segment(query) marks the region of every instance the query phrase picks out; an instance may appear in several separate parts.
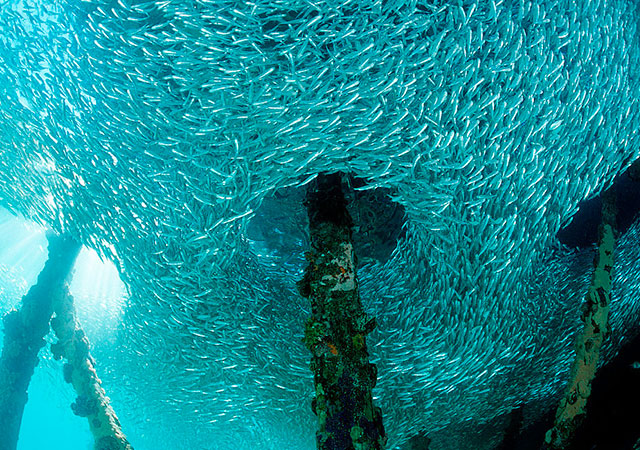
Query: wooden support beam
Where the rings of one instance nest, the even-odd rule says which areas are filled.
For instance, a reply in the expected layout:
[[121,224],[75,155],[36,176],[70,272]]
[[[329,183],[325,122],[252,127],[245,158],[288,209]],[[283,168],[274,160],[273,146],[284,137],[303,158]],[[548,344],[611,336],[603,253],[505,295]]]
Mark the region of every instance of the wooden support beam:
[[576,356],[571,369],[569,383],[556,413],[554,425],[546,434],[543,449],[563,450],[569,446],[586,413],[586,404],[591,391],[591,384],[596,372],[601,347],[609,328],[608,319],[614,257],[616,218],[616,195],[614,189],[610,189],[602,195],[602,220],[599,230],[598,244],[594,262],[594,271],[586,297],[582,318],[585,326],[576,339]]
[[3,318],[4,328],[4,341],[0,358],[0,450],[16,450],[24,408],[27,402],[27,389],[35,368],[38,362],[38,352],[45,344],[45,337],[49,331],[49,324],[53,311],[52,299],[63,287],[67,282],[81,246],[73,240],[49,234],[48,259],[35,284],[22,299],[21,309],[11,311]]
[[66,381],[72,384],[78,396],[75,402],[71,405],[73,412],[77,415],[88,419],[89,426],[95,441],[94,450],[133,450],[122,431],[120,423],[101,384],[95,369],[95,362],[90,354],[89,342],[76,319],[72,296],[65,287],[55,298],[53,303],[55,316],[51,321],[51,326],[59,340],[52,345],[51,349],[55,359],[63,358],[67,361],[64,365],[64,377]]
[[305,326],[304,344],[312,353],[311,368],[314,374],[315,392],[312,408],[318,419],[317,446],[318,450],[382,450],[386,442],[381,410],[373,405],[372,390],[377,380],[376,366],[368,362],[369,358],[365,338],[375,327],[375,319],[368,317],[364,311],[359,297],[355,258],[352,240],[352,221],[347,210],[340,174],[321,174],[309,188],[305,202],[308,212],[311,242],[311,251],[307,253],[308,266],[303,279],[298,285],[302,295],[311,299],[312,313]]

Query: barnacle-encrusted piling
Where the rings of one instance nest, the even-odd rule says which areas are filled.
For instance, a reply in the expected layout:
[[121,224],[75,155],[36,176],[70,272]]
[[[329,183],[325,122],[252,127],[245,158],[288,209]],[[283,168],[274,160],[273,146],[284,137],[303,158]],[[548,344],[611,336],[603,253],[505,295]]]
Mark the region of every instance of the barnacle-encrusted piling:
[[79,244],[68,238],[49,234],[48,259],[35,284],[23,298],[20,309],[9,312],[4,318],[4,342],[0,359],[0,450],[12,450],[16,449],[24,408],[28,400],[27,389],[38,360],[38,352],[45,344],[44,337],[49,333],[49,324],[53,311],[53,298],[59,294],[66,284],[80,249]]
[[386,441],[381,410],[373,405],[372,391],[377,379],[376,367],[368,362],[366,335],[375,328],[375,320],[366,315],[359,297],[356,273],[356,264],[352,241],[352,219],[347,211],[339,174],[321,174],[309,188],[305,203],[308,212],[311,243],[311,251],[306,255],[309,262],[303,279],[299,284],[301,294],[311,299],[312,313],[305,326],[304,343],[312,353],[311,368],[314,374],[315,392],[312,408],[318,418],[317,445],[318,450],[378,450],[383,448]]
[[95,363],[89,352],[89,342],[76,320],[73,298],[66,287],[55,297],[53,305],[55,316],[51,321],[51,326],[59,340],[52,345],[51,349],[55,359],[65,358],[66,362],[63,367],[65,380],[73,385],[78,397],[71,407],[75,414],[82,417],[87,417],[90,429],[95,439],[94,450],[128,450],[132,449],[121,429],[120,423],[107,397],[95,370]]
[[602,219],[599,229],[598,244],[594,262],[595,268],[583,310],[582,319],[585,325],[576,342],[576,356],[570,374],[569,383],[556,413],[554,425],[546,434],[543,449],[566,449],[586,414],[586,404],[591,391],[591,383],[595,375],[601,346],[609,328],[608,320],[615,241],[616,205],[615,189],[611,188],[602,195]]

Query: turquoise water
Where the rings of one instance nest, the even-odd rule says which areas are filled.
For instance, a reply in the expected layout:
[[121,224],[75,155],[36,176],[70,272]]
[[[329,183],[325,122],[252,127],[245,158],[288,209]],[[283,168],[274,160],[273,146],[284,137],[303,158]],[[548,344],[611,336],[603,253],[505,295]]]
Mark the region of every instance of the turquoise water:
[[40,353],[41,361],[32,378],[28,392],[29,400],[25,408],[18,445],[18,450],[53,449],[71,449],[84,450],[93,448],[93,437],[90,432],[86,419],[73,415],[70,406],[76,396],[71,385],[64,382],[62,375],[62,363],[53,361],[47,347]]

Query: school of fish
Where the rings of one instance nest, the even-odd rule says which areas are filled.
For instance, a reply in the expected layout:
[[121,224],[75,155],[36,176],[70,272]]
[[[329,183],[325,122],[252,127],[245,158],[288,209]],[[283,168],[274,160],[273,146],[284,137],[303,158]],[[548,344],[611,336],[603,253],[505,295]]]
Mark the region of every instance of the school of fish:
[[[525,404],[530,419],[556,401],[567,376],[580,306],[589,281],[594,249],[570,250],[559,245],[554,234],[573,217],[579,202],[597,194],[640,155],[640,56],[639,11],[632,0],[249,0],[7,0],[0,9],[0,205],[28,219],[72,235],[117,264],[131,295],[117,342],[94,344],[98,368],[126,431],[152,449],[313,449],[316,420],[310,407],[314,381],[301,338],[311,305],[296,292],[308,246],[303,198],[307,184],[321,171],[341,171],[368,182],[362,189],[387,189],[393,202],[404,209],[404,230],[388,258],[364,260],[358,272],[364,309],[377,318],[378,327],[367,341],[380,378],[374,393],[393,449],[421,430],[433,439],[432,449],[492,448],[501,436],[479,443],[463,433]],[[605,353],[610,358],[638,320],[640,223],[621,236],[614,281],[611,339]]]

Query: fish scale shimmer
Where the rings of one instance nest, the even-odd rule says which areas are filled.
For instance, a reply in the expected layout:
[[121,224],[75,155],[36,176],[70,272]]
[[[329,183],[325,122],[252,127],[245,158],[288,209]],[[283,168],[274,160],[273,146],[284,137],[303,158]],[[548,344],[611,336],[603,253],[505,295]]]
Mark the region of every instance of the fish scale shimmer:
[[[559,249],[553,236],[575,211],[579,201],[594,195],[638,157],[639,96],[637,10],[630,0],[480,1],[77,1],[43,2],[11,0],[0,8],[0,200],[6,208],[70,234],[117,262],[132,295],[118,350],[98,363],[106,383],[128,373],[132,382],[114,384],[108,395],[131,401],[119,412],[127,434],[153,436],[153,429],[175,430],[187,448],[313,449],[315,418],[311,412],[312,379],[301,337],[310,306],[295,291],[306,246],[302,205],[291,205],[291,220],[273,240],[296,235],[293,261],[270,254],[269,233],[260,247],[247,236],[248,224],[265,200],[292,189],[300,199],[306,183],[321,171],[342,171],[369,181],[367,188],[387,188],[405,211],[405,232],[388,261],[369,261],[359,271],[364,306],[380,324],[368,342],[380,376],[375,392],[393,448],[424,427],[434,439],[433,448],[464,448],[449,427],[466,420],[481,423],[523,402],[548,404],[556,397],[567,374],[578,306],[588,281],[589,255]],[[611,328],[621,337],[637,317],[638,271],[617,266]],[[629,231],[622,241],[624,264],[634,266],[637,231]],[[164,442],[147,437],[154,449]]]

